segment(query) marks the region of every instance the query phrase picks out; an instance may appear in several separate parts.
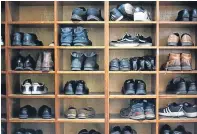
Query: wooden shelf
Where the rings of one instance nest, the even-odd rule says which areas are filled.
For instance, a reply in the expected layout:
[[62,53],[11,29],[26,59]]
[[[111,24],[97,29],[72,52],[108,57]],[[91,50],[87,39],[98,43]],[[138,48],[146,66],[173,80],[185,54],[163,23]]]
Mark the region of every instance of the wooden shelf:
[[103,118],[93,118],[89,119],[91,118],[85,119],[70,119],[62,118],[57,120],[59,121],[57,122],[66,123],[104,123],[105,121],[105,119]]
[[156,74],[156,71],[109,71],[110,74]]
[[12,49],[54,49],[54,46],[10,46],[7,48]]
[[55,98],[55,95],[49,94],[35,95],[30,95],[16,94],[9,94],[11,95],[7,95],[11,98]]
[[49,24],[54,24],[54,21],[11,21],[13,22],[8,22],[8,24],[17,25],[22,25],[22,24],[26,25],[31,24],[35,24],[39,25],[42,24],[40,25]]
[[50,119],[34,118],[22,119],[16,118],[12,118],[8,121],[12,122],[16,122],[25,123],[32,123],[30,122],[35,123],[33,122],[38,123],[36,122],[41,123],[51,123],[55,122],[55,119],[54,118]]
[[88,95],[58,95],[58,98],[65,98],[70,99],[68,98],[79,99],[92,99],[90,98],[96,99],[100,99],[101,97],[101,99],[105,98],[105,97],[104,93],[100,94],[102,93],[91,93]]
[[63,49],[80,49],[78,50],[83,49],[103,49],[106,47],[102,46],[59,46],[56,48]]
[[159,71],[160,74],[197,74],[197,70],[192,70],[194,71]]
[[156,123],[156,120],[136,120],[128,119],[119,118],[115,119],[109,119],[109,123],[117,124],[117,123],[121,124],[120,123],[126,124],[124,123],[136,123],[134,124],[140,123],[138,124],[145,123]]
[[117,47],[109,46],[109,49],[112,50],[117,50],[124,49],[122,50],[127,49],[135,49],[133,50],[138,49],[156,49],[157,47],[156,46],[146,47]]
[[159,21],[159,24],[163,24],[167,25],[165,24],[170,25],[197,25],[197,22],[187,21],[189,22],[179,21]]
[[169,50],[173,49],[177,50],[178,49],[189,49],[194,50],[192,49],[197,49],[197,46],[186,46],[188,47],[184,46],[159,46],[159,49],[171,49]]
[[58,24],[105,24],[105,22],[103,21],[57,21]]
[[162,117],[162,119],[160,116],[159,122],[162,123],[174,123],[181,122],[185,123],[183,122],[188,123],[193,122],[197,122],[197,118],[188,118],[184,117],[176,118],[166,118]]
[[14,74],[54,74],[56,72],[54,71],[45,72],[39,71],[9,71],[9,73]]
[[104,71],[57,71],[58,74],[103,74],[106,72]]
[[120,93],[110,93],[110,94],[109,98],[114,99],[124,99],[137,98],[145,98],[143,99],[148,98],[156,98],[156,95],[152,94],[142,95],[123,95]]
[[187,95],[189,94],[185,95],[181,95],[171,94],[161,94],[160,93],[159,98],[197,98],[197,95]]

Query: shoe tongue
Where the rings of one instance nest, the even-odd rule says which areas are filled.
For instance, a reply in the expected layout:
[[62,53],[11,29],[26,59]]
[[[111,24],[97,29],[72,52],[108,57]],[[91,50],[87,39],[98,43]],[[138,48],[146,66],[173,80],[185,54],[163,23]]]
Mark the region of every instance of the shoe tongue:
[[175,35],[179,37],[179,33],[172,33]]

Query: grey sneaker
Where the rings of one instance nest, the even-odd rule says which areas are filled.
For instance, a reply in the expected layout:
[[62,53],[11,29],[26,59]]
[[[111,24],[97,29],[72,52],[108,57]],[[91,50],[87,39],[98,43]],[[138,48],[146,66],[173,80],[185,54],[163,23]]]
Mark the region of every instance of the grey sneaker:
[[61,28],[61,36],[60,43],[61,41],[61,46],[71,46],[72,45],[73,37],[73,28],[71,27],[64,27],[66,28]]
[[82,70],[84,58],[84,54],[80,52],[72,52],[71,55],[71,70],[73,71],[77,71]]
[[39,53],[38,58],[36,63],[36,67],[35,70],[37,71],[41,71],[42,69],[42,53]]
[[98,64],[97,63],[97,54],[94,52],[88,52],[84,54],[86,58],[85,62],[84,63],[84,69],[85,71],[89,71],[98,70],[99,68]]
[[128,58],[123,58],[120,62],[120,70],[123,71],[129,71],[130,69],[130,62]]
[[119,59],[116,58],[110,61],[110,71],[116,71],[120,70]]
[[132,111],[131,109],[132,113],[130,117],[131,119],[138,120],[144,120],[145,119],[144,108],[144,104],[142,100],[136,100],[132,103],[134,104],[131,106]]
[[43,52],[43,58],[42,67],[42,71],[52,71],[54,66],[54,63],[52,59],[52,53],[50,52],[45,52],[47,51]]
[[113,21],[119,21],[123,19],[123,15],[121,13],[117,8],[113,8],[110,12],[110,20]]
[[145,113],[146,119],[151,120],[151,119],[155,119],[155,105],[151,103],[146,101],[145,104]]

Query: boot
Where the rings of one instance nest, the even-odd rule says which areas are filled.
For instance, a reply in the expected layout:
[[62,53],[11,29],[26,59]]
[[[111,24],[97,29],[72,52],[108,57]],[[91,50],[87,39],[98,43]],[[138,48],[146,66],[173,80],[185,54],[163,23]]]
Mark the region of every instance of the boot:
[[42,71],[52,71],[54,66],[54,63],[52,59],[52,54],[53,53],[44,51],[43,54],[43,58],[42,67]]
[[84,69],[82,68],[83,66],[84,58],[84,54],[79,52],[72,52],[71,55],[71,70],[74,71],[78,71]]
[[65,28],[61,28],[61,46],[71,46],[72,45],[73,37],[73,28],[71,27],[67,27]]
[[22,44],[23,33],[17,32],[13,34],[12,45],[15,46],[21,46]]
[[18,56],[15,57],[12,62],[12,69],[15,70],[20,71],[24,69],[24,57],[22,56],[21,55],[19,52]]
[[30,56],[30,53],[26,58],[24,64],[24,70],[29,71],[33,71],[35,68],[35,63],[34,59]]
[[93,52],[91,52],[83,54],[85,55],[86,59],[84,63],[84,69],[85,71],[89,71],[98,70],[99,68],[98,64],[96,63],[97,61],[97,54]]
[[39,53],[38,58],[36,63],[36,67],[35,70],[37,71],[41,71],[42,69],[42,53]]
[[34,34],[29,33],[25,33],[23,39],[23,45],[26,46],[36,46],[36,44],[37,36]]
[[181,66],[182,70],[192,70],[192,60],[191,62],[192,58],[191,54],[183,53],[181,55]]
[[171,53],[170,52],[168,62],[165,64],[163,68],[166,70],[173,71],[180,71],[181,70],[181,66],[180,55],[181,54]]
[[81,27],[78,27],[74,29],[74,38],[73,42],[74,46],[91,46],[92,44],[92,42],[88,39],[87,30],[85,28]]

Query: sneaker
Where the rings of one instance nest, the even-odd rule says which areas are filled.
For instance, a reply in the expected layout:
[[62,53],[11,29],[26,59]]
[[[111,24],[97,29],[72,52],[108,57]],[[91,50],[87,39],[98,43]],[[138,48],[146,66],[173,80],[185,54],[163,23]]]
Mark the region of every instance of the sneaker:
[[23,33],[19,32],[17,32],[13,34],[12,37],[12,46],[21,46],[22,45]]
[[74,21],[85,21],[87,17],[86,13],[87,15],[87,13],[86,9],[83,7],[77,7],[79,8],[75,8],[72,12],[72,15],[71,20]]
[[32,83],[31,79],[26,79],[21,86],[21,92],[22,94],[26,94],[27,95],[32,94]]
[[136,57],[133,57],[131,58],[130,59],[131,70],[133,71],[137,71],[138,69],[138,59],[140,58]]
[[60,43],[61,41],[61,46],[71,46],[73,42],[73,28],[71,27],[64,27],[66,28],[61,28],[61,36]]
[[172,134],[187,134],[186,130],[185,129],[182,125],[178,125],[180,126],[177,126],[177,128],[175,128]]
[[183,34],[182,34],[180,39],[182,47],[183,46],[192,46],[195,44],[193,42],[190,34],[185,33]]
[[71,55],[71,70],[74,71],[78,71],[83,69],[83,64],[85,57],[83,53],[79,52],[72,52]]
[[110,62],[110,71],[119,71],[120,69],[119,59],[115,58],[116,59],[112,59]]
[[188,94],[194,95],[192,94],[196,95],[197,93],[197,84],[193,81],[187,81],[187,86],[188,90],[187,93]]
[[183,102],[183,108],[185,115],[186,116],[190,118],[194,118],[197,117],[197,105],[193,105],[189,103],[185,102],[184,104]]
[[171,134],[171,130],[172,131],[170,126],[166,124],[164,125],[160,128],[160,130],[159,134]]
[[122,58],[124,59],[120,60],[120,71],[130,71],[130,62],[128,58]]
[[88,52],[84,53],[85,58],[84,65],[84,70],[87,71],[92,71],[99,70],[99,65],[97,63],[97,54],[94,52]]
[[144,81],[140,80],[135,80],[136,91],[136,95],[146,95],[146,85]]
[[50,46],[54,46],[54,42],[53,41],[48,45]]
[[45,105],[44,105],[40,107],[38,111],[39,118],[40,117],[44,119],[51,119],[52,117],[52,113],[50,112],[52,112],[51,108]]
[[183,105],[182,104],[178,104],[174,102],[174,103],[169,104],[167,107],[161,108],[159,110],[159,114],[160,116],[173,117],[177,117],[184,116],[185,115],[183,109]]
[[87,13],[87,21],[103,21],[103,18],[101,16],[101,9],[92,8],[88,8]]
[[168,44],[166,45],[171,46],[178,46],[180,41],[180,37],[178,33],[172,33],[174,34],[170,34],[168,37]]
[[110,20],[113,21],[119,21],[123,19],[123,15],[121,13],[117,8],[113,8],[110,12]]
[[20,108],[19,117],[21,119],[25,119],[29,118],[36,117],[37,112],[35,108],[29,105],[27,105],[25,106]]
[[33,71],[35,69],[36,63],[34,59],[32,58],[30,54],[25,58],[24,65],[24,70],[27,71]]
[[134,10],[134,8],[130,3],[127,3],[123,4],[119,6],[118,5],[118,9],[125,18],[130,18],[128,19],[133,20],[133,16],[135,8]]
[[125,81],[123,86],[122,89],[122,93],[125,95],[134,95],[135,93],[135,81],[133,79],[129,79]]
[[141,7],[137,7],[135,8],[134,17],[134,21],[151,21],[150,13],[146,10]]
[[81,129],[83,130],[80,130],[78,134],[88,134],[88,130],[85,129]]
[[180,11],[179,10],[178,15],[175,21],[189,21],[189,15],[190,17],[189,12],[189,10],[187,9],[185,9]]
[[17,56],[13,58],[12,63],[12,69],[17,71],[21,71],[24,70],[24,61],[25,59],[19,52]]
[[150,120],[155,119],[156,115],[155,114],[155,105],[154,104],[147,101],[145,103],[145,113],[146,119]]
[[137,37],[133,37],[129,34],[126,33],[122,38],[117,40],[118,41],[112,41],[110,42],[110,46],[123,47],[135,47],[139,45],[139,39]]
[[76,82],[76,86],[75,93],[77,95],[84,95],[89,94],[89,90],[87,86],[86,87],[86,83],[82,80],[80,80]]
[[137,132],[129,126],[125,126],[122,130],[122,134],[137,134]]
[[197,21],[197,9],[192,9],[190,12],[190,21]]
[[145,112],[144,108],[144,104],[142,100],[134,100],[132,107],[131,105],[131,110],[132,114],[130,116],[131,119],[138,120],[144,120],[145,119],[145,115],[144,112]]
[[152,38],[150,36],[145,38],[144,36],[138,34],[137,37],[139,40],[139,46],[143,47],[147,47],[152,46]]
[[76,108],[72,107],[69,107],[65,113],[65,117],[69,119],[75,119],[77,116],[77,112]]
[[40,83],[33,83],[32,86],[32,94],[38,95],[45,94],[48,92],[48,89],[44,84]]
[[73,80],[69,81],[65,84],[64,89],[64,94],[69,95],[74,95],[75,93],[75,87],[76,81],[71,81]]
[[112,128],[110,132],[110,134],[123,134],[121,132],[121,128],[118,126],[116,126]]

